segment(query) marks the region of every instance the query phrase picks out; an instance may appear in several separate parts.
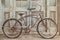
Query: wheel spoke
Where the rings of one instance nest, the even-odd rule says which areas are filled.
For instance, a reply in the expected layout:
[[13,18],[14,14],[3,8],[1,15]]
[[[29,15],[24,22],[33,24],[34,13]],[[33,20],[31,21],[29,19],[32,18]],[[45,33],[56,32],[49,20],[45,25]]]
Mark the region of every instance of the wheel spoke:
[[[22,30],[21,28],[22,26],[21,23],[17,20],[16,19],[10,19],[6,21],[3,27],[3,32],[5,34],[5,36],[7,36],[8,38],[15,38],[18,37],[21,34]],[[17,22],[17,23],[16,22]],[[15,23],[16,23],[16,24]],[[15,24],[15,25],[14,25]],[[19,28],[19,29],[18,29]]]
[[[44,19],[38,23],[37,32],[38,30],[39,35],[43,37],[44,38],[53,38],[57,33],[57,27],[56,23],[51,19],[47,18],[45,19]],[[45,25],[46,22],[46,27],[44,27],[44,25],[42,23],[43,20]],[[48,31],[45,31],[46,30]]]

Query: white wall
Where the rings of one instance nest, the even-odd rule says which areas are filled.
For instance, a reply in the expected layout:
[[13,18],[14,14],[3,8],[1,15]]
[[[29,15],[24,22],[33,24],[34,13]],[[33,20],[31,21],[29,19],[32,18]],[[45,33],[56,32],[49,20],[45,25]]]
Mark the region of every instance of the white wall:
[[[23,3],[24,5],[20,5],[23,6],[23,9],[22,8],[18,7],[19,5],[18,6],[19,2],[17,2],[14,4],[14,2],[15,0],[6,0],[5,2],[6,2],[6,4],[5,7],[8,7],[9,8],[11,6],[11,8],[13,8],[13,9],[11,9],[10,14],[11,14],[11,17],[14,16],[15,11],[21,11],[20,9],[22,9],[22,11],[28,11],[25,8],[28,8],[29,6],[28,4],[30,3],[28,1],[26,2],[24,1],[24,3]],[[1,3],[1,0],[0,0],[0,28],[1,30],[0,30],[0,33],[2,33],[2,25],[4,21],[4,9]],[[44,9],[44,6],[45,4],[44,4],[44,1],[40,0],[40,2],[38,1],[39,4],[41,4],[43,8],[42,8],[43,12],[45,9]],[[15,4],[17,3],[17,8]],[[53,4],[53,1],[52,1],[52,4]],[[31,4],[30,4],[31,7]],[[49,15],[49,12],[48,15]],[[32,3],[33,4],[33,2]],[[42,2],[40,3],[40,2]],[[48,10],[49,11],[49,9]],[[7,10],[7,11],[9,11]],[[4,0],[3,0],[4,1]],[[28,3],[28,4],[27,4]],[[4,5],[4,4],[3,4]],[[26,5],[25,4],[26,4]],[[38,8],[37,8],[38,9]],[[6,11],[6,10],[5,10]]]
[[4,17],[3,6],[1,3],[1,0],[0,1],[0,33],[2,33],[2,25],[4,21]]

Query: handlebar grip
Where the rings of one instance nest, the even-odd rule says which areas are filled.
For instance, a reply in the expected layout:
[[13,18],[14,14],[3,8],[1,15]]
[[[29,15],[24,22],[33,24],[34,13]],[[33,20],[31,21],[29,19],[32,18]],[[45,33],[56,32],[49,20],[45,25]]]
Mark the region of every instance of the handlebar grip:
[[28,10],[35,10],[37,8],[28,8]]

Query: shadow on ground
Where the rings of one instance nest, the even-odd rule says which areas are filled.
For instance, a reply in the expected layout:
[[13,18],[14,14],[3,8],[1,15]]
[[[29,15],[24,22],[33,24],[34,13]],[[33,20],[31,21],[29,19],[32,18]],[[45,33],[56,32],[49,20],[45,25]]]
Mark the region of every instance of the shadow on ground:
[[45,39],[40,36],[37,34],[21,34],[18,38],[12,39],[8,38],[4,35],[0,35],[0,40],[60,40],[60,36],[58,36],[58,35],[51,39]]

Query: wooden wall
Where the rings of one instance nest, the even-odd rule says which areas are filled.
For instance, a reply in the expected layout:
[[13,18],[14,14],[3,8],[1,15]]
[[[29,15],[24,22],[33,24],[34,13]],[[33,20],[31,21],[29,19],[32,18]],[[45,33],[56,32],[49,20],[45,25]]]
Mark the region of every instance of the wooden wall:
[[58,27],[59,35],[60,33],[60,0],[57,0],[57,17]]

